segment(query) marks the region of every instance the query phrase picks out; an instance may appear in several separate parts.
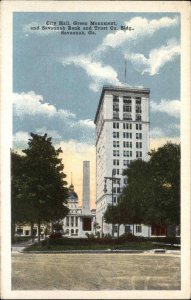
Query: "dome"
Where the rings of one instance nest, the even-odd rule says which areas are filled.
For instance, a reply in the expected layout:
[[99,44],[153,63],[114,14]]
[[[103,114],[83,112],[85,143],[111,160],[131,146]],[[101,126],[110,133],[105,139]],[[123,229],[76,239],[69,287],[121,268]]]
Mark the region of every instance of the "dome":
[[68,189],[68,195],[67,200],[70,201],[78,201],[78,196],[76,192],[74,190],[74,186],[75,185],[71,184]]

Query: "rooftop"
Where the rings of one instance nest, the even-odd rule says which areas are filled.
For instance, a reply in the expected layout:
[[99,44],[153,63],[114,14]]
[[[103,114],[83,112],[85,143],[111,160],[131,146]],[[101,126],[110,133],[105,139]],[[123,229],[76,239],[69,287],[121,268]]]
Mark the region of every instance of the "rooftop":
[[102,90],[98,106],[96,113],[95,120],[94,118],[94,123],[96,123],[98,115],[101,105],[104,94],[107,91],[112,91],[134,93],[139,93],[141,92],[143,94],[150,94],[150,90],[149,88],[139,87],[120,86],[108,86],[104,85],[102,89]]

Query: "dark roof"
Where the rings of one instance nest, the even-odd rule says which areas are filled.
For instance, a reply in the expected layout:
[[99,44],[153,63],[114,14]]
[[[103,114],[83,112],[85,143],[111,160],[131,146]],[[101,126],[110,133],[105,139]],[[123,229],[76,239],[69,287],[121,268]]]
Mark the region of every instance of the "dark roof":
[[103,86],[99,102],[95,117],[94,122],[96,125],[97,119],[102,102],[105,91],[121,92],[120,91],[131,93],[135,93],[150,94],[150,90],[149,88],[145,88],[133,87],[135,88],[123,86],[122,87],[118,86]]
[[75,185],[71,184],[68,189],[68,191],[67,200],[72,201],[77,201],[78,200],[78,196],[76,192],[74,190],[74,186]]

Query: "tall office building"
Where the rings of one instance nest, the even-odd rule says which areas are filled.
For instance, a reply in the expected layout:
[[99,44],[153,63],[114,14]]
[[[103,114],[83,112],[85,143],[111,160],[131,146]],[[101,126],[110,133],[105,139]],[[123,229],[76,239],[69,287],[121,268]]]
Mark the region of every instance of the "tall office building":
[[[115,205],[117,202],[117,198],[122,187],[127,184],[128,178],[123,176],[123,172],[133,160],[138,159],[148,160],[149,142],[149,106],[150,90],[146,88],[134,88],[111,86],[104,86],[101,95],[95,118],[96,130],[96,188],[97,192],[96,199],[96,219],[100,226],[103,233],[111,233],[112,227],[104,222],[103,216],[109,204]],[[148,227],[138,224],[137,223],[135,231],[138,235],[148,235]],[[132,231],[132,225],[127,225],[122,227],[121,225],[120,234]],[[114,181],[106,177],[111,177],[113,176],[119,179]],[[113,194],[112,191],[112,181],[113,183]],[[114,232],[116,232],[116,228],[114,228]]]

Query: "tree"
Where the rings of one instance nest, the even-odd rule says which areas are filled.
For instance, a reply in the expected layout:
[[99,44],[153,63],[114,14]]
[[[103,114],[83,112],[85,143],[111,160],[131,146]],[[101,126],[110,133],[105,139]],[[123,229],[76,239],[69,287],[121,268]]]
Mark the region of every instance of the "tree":
[[[107,209],[104,214],[104,218],[106,222],[106,223],[111,224],[112,224],[112,226],[115,224],[119,225],[118,226],[117,236],[119,237],[119,233],[120,225],[123,224],[122,211],[119,209],[122,208],[118,205],[114,206],[110,205],[107,208]],[[113,232],[112,235],[113,237]],[[113,228],[112,229],[113,231]]]
[[124,206],[124,208],[126,203],[126,209],[131,220],[137,223],[156,224],[161,224],[176,225],[180,224],[180,145],[170,143],[164,144],[164,146],[150,152],[150,160],[146,162],[139,160],[133,161],[130,166],[125,172],[128,178],[128,186],[124,188],[121,198]]
[[47,133],[43,136],[31,133],[31,138],[28,143],[28,148],[22,151],[25,155],[24,163],[22,171],[22,181],[25,188],[21,189],[20,198],[22,199],[22,203],[27,203],[26,208],[26,220],[38,224],[38,240],[40,240],[40,225],[44,222],[53,222],[63,218],[68,214],[68,209],[65,204],[66,204],[67,191],[65,178],[66,176],[63,172],[64,167],[59,156],[62,152],[61,148],[56,150],[52,144],[51,139],[47,137]]

